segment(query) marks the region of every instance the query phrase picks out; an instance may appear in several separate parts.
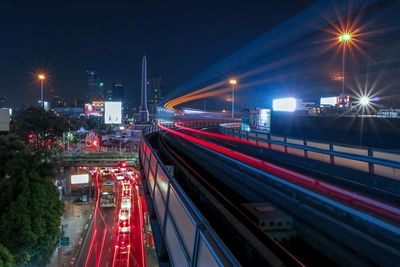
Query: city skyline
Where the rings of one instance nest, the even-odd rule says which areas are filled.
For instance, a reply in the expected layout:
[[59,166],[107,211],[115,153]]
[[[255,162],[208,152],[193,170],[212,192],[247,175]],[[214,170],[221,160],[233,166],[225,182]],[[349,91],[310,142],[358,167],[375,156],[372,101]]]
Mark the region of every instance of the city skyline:
[[6,0],[0,2],[1,61],[0,86],[0,266],[83,266],[87,267],[206,266],[397,266],[400,261],[400,34],[400,1],[384,0],[282,0],[267,1],[229,0],[211,1],[156,0],[136,1],[30,1]]
[[[8,44],[0,45],[2,51],[8,51],[2,62],[9,67],[1,73],[0,95],[5,95],[10,106],[18,108],[24,103],[29,103],[34,98],[39,98],[36,75],[44,69],[48,78],[45,83],[45,99],[49,89],[55,88],[67,103],[76,98],[84,98],[84,91],[86,87],[86,70],[93,69],[100,73],[105,86],[110,86],[113,81],[120,81],[130,88],[127,96],[130,101],[140,103],[140,66],[142,54],[147,54],[149,61],[149,77],[162,75],[169,92],[219,59],[257,37],[264,32],[309,5],[313,0],[294,4],[289,1],[291,8],[283,13],[271,15],[266,20],[264,13],[279,9],[281,1],[267,4],[255,3],[251,6],[241,1],[224,1],[213,3],[214,9],[208,9],[209,2],[183,4],[179,1],[127,3],[123,1],[115,1],[112,6],[99,3],[95,6],[85,3],[80,3],[80,8],[76,9],[71,5],[49,1],[22,4],[12,1],[0,3],[1,23],[9,26],[3,29],[4,37],[9,39]],[[212,47],[204,40],[213,40],[221,45]],[[205,57],[191,51],[202,51],[210,56]],[[217,31],[207,31],[211,27],[216,27]],[[74,20],[65,20],[72,15]],[[232,40],[225,44],[226,39]],[[242,16],[246,13],[252,16]],[[171,42],[171,37],[177,41]],[[183,44],[188,41],[190,45]],[[224,18],[219,16],[224,13]]]

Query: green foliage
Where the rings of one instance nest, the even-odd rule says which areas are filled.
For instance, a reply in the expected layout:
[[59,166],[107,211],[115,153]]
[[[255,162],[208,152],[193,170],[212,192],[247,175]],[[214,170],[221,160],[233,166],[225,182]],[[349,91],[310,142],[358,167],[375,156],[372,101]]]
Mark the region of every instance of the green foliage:
[[12,133],[17,134],[34,152],[44,152],[53,151],[56,149],[61,149],[57,141],[61,139],[63,132],[68,131],[68,125],[66,121],[52,112],[46,111],[40,107],[31,106],[26,109],[11,122],[10,129]]
[[63,204],[59,199],[57,189],[49,178],[53,175],[53,166],[42,160],[40,155],[31,153],[23,143],[15,136],[0,136],[0,244],[3,244],[14,256],[15,262],[20,265],[28,263],[42,264],[46,263],[54,250],[59,233],[60,219],[63,212]]
[[6,247],[1,244],[0,245],[0,267],[10,267],[14,266],[14,259],[12,255]]

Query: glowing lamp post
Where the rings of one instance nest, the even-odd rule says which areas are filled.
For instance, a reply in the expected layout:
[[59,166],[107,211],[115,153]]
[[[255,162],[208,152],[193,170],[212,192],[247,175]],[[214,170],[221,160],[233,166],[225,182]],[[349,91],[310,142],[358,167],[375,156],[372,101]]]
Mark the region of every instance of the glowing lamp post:
[[347,44],[351,42],[352,38],[351,34],[346,32],[344,33],[340,34],[338,38],[341,43],[343,43],[343,54],[342,71],[343,75],[342,84],[342,92],[344,95],[344,87],[345,81],[344,83],[345,74],[344,76],[345,70],[345,49]]
[[43,82],[45,78],[46,78],[44,74],[39,74],[38,77],[41,83],[41,102],[42,108],[44,108],[44,104],[43,93]]
[[237,85],[237,80],[235,79],[230,79],[229,83],[232,85],[232,119],[234,119],[234,90],[236,83]]
[[360,104],[363,106],[368,106],[370,101],[370,99],[366,96],[362,96],[360,99]]

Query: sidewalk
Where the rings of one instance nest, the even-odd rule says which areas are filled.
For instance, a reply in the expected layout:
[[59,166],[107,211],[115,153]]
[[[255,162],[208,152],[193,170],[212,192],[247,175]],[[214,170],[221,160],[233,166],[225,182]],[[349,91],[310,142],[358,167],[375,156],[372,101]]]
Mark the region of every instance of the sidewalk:
[[71,262],[74,261],[79,249],[83,239],[84,234],[88,227],[88,224],[93,215],[93,208],[92,204],[81,205],[77,205],[73,203],[73,197],[68,197],[62,200],[65,204],[65,210],[61,220],[62,220],[61,224],[63,225],[64,235],[65,237],[69,237],[69,246],[63,247],[57,247],[52,256],[50,262],[47,266],[59,266],[57,267],[71,266]]

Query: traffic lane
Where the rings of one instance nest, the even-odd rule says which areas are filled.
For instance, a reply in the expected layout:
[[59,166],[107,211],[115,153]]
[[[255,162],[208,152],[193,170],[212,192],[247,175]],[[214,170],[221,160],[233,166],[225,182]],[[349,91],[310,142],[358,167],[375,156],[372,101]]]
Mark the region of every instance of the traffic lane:
[[76,262],[75,261],[75,266],[84,266],[85,264],[86,258],[89,252],[89,250],[91,239],[93,235],[94,225],[94,217],[90,222],[88,231],[83,241],[83,243]]
[[[103,221],[103,231],[106,230],[104,236],[101,241],[99,253],[100,253],[100,261],[99,266],[112,266],[112,262],[114,253],[114,249],[116,241],[116,234],[118,226],[117,225],[117,208],[101,208],[101,211],[104,217],[106,223],[105,225]],[[103,248],[101,251],[101,246]]]
[[[130,217],[129,221],[130,231],[129,233],[118,233],[118,225],[116,225],[117,229],[116,234],[118,236],[115,244],[119,246],[119,249],[117,249],[117,253],[115,256],[115,263],[118,267],[119,265],[134,266],[143,266],[142,254],[141,252],[143,251],[142,246],[143,242],[141,242],[142,234],[141,236],[140,217],[140,212],[139,205],[137,199],[137,191],[135,187],[131,181],[130,186],[130,195]],[[121,248],[127,246],[129,246],[129,252],[121,252],[126,250]],[[120,242],[124,240],[125,245],[122,245]],[[127,255],[130,258],[126,258]]]
[[143,214],[141,214],[141,208],[138,206],[140,205],[137,190],[135,186],[132,186],[132,198],[133,206],[132,204],[133,209],[131,221],[133,226],[132,230],[131,253],[130,265],[132,265],[134,261],[138,266],[144,266],[144,262],[143,248],[142,250],[143,245],[142,238],[143,240],[142,234],[141,223],[140,219]]
[[94,227],[94,223],[90,234],[90,238],[87,238],[85,248],[79,261],[76,266],[96,266],[96,262],[99,262],[99,266],[104,266],[108,263],[111,267],[112,257],[109,253],[109,247],[113,245],[113,240],[114,238],[112,233],[115,228],[115,208],[99,208],[96,214],[96,227]]
[[[95,210],[96,208],[96,204],[94,207],[94,215],[89,225],[89,228],[87,233],[83,241],[83,243],[77,259],[75,263],[75,266],[85,266],[88,254],[90,253],[90,245],[91,245],[94,233],[94,229],[96,229],[95,225],[97,214]],[[97,173],[95,173],[92,177],[95,183],[96,184],[97,182],[99,177]],[[96,201],[96,197],[94,197],[93,200]],[[97,184],[96,186],[95,184],[95,189],[97,186]]]

